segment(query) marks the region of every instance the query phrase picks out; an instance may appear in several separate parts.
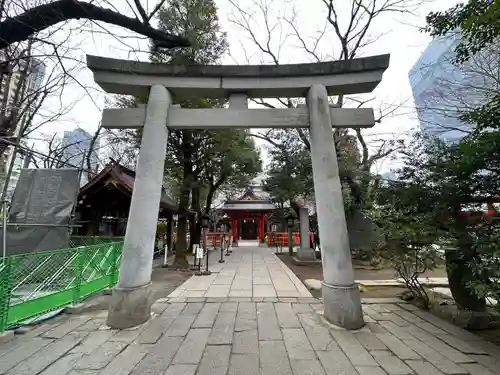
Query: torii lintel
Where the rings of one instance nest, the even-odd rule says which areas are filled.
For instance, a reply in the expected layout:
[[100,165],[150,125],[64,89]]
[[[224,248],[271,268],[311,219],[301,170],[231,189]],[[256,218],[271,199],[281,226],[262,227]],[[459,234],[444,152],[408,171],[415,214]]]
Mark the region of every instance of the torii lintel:
[[374,90],[381,80],[384,72],[389,65],[390,55],[386,54],[349,60],[332,61],[316,63],[273,65],[175,65],[133,61],[87,55],[87,64],[94,75],[94,79],[106,92],[129,95],[147,96],[152,85],[163,85],[175,96],[186,97],[226,98],[233,93],[245,93],[248,97],[263,98],[296,97],[306,97],[309,89],[312,85],[319,84],[325,86],[328,95],[369,93]]

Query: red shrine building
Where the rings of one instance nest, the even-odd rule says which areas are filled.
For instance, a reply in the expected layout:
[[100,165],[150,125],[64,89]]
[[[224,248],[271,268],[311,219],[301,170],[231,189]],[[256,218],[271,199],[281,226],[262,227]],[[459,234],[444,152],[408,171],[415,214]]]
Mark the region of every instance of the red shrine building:
[[269,216],[276,208],[260,187],[249,187],[239,199],[226,201],[221,209],[221,211],[231,217],[232,221],[232,229],[233,241],[244,240],[258,240],[262,241],[269,230]]

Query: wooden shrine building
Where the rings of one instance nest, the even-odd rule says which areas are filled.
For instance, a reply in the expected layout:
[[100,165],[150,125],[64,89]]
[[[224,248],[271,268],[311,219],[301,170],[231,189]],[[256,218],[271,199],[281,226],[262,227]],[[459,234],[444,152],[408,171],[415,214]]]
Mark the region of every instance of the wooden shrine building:
[[[121,165],[112,159],[109,164],[80,189],[77,203],[76,214],[76,223],[82,226],[78,229],[78,234],[88,236],[124,236],[125,234],[135,179],[135,172],[132,170]],[[177,205],[163,190],[158,216],[161,219],[166,219],[171,221],[173,214],[177,212]]]
[[257,240],[262,241],[269,229],[269,215],[275,211],[276,207],[268,198],[263,196],[263,191],[260,195],[257,187],[249,187],[239,199],[226,201],[222,207],[222,211],[232,218],[232,227],[233,241],[236,242],[240,239],[245,240]]

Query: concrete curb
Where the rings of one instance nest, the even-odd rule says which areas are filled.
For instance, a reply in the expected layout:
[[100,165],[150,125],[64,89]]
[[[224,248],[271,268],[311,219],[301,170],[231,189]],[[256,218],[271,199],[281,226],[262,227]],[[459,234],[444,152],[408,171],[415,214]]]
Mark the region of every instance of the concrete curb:
[[322,261],[320,260],[301,260],[296,257],[292,257],[292,262],[294,265],[301,266],[320,266],[322,265]]
[[14,339],[15,334],[14,331],[10,330],[2,332],[0,332],[0,343],[6,343]]

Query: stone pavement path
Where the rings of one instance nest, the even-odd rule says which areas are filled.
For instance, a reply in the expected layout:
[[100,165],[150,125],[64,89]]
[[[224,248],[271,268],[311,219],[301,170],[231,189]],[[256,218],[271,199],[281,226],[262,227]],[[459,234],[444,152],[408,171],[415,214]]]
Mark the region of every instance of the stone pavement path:
[[[250,254],[250,250],[243,250],[234,256],[234,261],[221,265],[218,273],[202,282],[194,278],[187,281],[194,287],[184,288],[185,291],[204,291],[204,296],[163,298],[155,302],[151,319],[140,327],[120,331],[111,329],[105,325],[107,311],[95,312],[77,316],[63,315],[44,323],[0,346],[0,374],[15,375],[281,375],[431,375],[454,374],[491,375],[500,373],[500,349],[477,336],[461,329],[407,303],[392,299],[364,299],[365,327],[357,331],[346,331],[324,322],[321,301],[310,297],[282,297],[279,292],[299,291],[292,277],[266,249],[260,249]],[[272,286],[277,297],[255,296],[258,285]],[[229,296],[217,297],[206,296],[210,289],[222,284]],[[252,291],[253,297],[231,297],[231,290]],[[221,284],[215,282],[221,276],[232,280]],[[262,278],[263,285],[254,282]]]
[[173,292],[168,297],[181,297],[180,302],[183,298],[192,297],[312,297],[308,290],[289,268],[267,247],[239,247],[233,249],[232,255],[224,257],[225,263],[218,263],[220,256],[220,251],[212,251],[209,255],[209,270],[213,272],[210,276],[194,276]]
[[500,349],[476,336],[405,303],[364,303],[367,325],[359,331],[346,331],[326,323],[321,316],[322,302],[313,298],[286,297],[263,303],[265,297],[187,297],[185,302],[171,302],[175,298],[158,300],[153,306],[154,313],[151,320],[138,328],[120,331],[109,329],[105,324],[106,311],[79,316],[65,315],[47,322],[7,343],[0,345],[0,374],[17,375],[145,375],[358,375],[407,374],[430,375],[453,374],[491,375],[500,373]]

